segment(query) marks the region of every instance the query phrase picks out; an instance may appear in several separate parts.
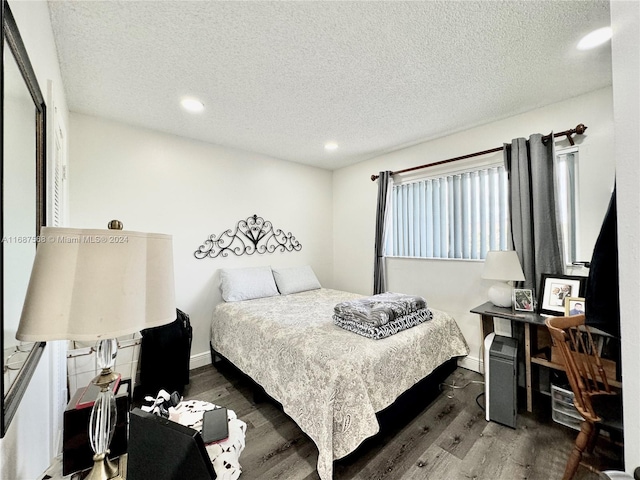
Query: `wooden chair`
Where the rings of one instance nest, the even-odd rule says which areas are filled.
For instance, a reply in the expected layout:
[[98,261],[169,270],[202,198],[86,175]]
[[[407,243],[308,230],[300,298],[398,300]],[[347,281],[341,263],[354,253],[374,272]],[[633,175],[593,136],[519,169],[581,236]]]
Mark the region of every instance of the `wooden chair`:
[[562,480],[572,480],[585,449],[592,450],[600,429],[620,433],[622,432],[622,407],[620,395],[612,390],[600,358],[597,346],[585,321],[585,315],[578,315],[567,317],[550,317],[545,322],[553,340],[554,346],[559,349],[568,379],[574,395],[574,405],[584,420],[567,463]]

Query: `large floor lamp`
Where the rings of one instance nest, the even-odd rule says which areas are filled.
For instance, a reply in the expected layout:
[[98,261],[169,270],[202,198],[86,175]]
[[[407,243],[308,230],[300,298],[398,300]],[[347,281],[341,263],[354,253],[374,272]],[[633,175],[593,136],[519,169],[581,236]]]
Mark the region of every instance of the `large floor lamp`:
[[94,453],[94,465],[87,480],[104,480],[121,477],[118,467],[108,459],[109,445],[116,426],[116,406],[111,384],[118,376],[113,370],[117,351],[117,337],[169,323],[176,319],[174,286],[172,238],[168,235],[123,231],[121,222],[111,221],[108,230],[43,227],[35,259],[16,338],[23,341],[41,341],[60,340],[97,341],[96,356],[101,373],[92,381],[101,388],[93,407],[89,424],[89,440]]

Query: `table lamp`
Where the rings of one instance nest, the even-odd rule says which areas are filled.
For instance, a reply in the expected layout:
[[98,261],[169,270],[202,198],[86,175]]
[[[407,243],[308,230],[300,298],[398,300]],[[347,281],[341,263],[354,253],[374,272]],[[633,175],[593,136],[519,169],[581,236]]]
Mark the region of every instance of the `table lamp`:
[[511,307],[513,287],[507,282],[512,281],[524,281],[525,279],[519,259],[515,251],[489,251],[487,254],[483,271],[482,279],[499,280],[491,286],[488,292],[489,299],[495,306],[504,307]]
[[34,262],[16,338],[23,341],[39,341],[60,340],[97,341],[96,358],[101,372],[93,381],[101,390],[94,404],[89,423],[89,440],[94,453],[94,465],[86,480],[103,480],[121,477],[118,467],[108,459],[109,445],[116,426],[116,405],[111,383],[119,376],[113,371],[117,350],[117,337],[169,323],[176,319],[174,286],[172,238],[168,235],[123,231],[121,222],[113,221],[109,224],[110,230],[43,227]]

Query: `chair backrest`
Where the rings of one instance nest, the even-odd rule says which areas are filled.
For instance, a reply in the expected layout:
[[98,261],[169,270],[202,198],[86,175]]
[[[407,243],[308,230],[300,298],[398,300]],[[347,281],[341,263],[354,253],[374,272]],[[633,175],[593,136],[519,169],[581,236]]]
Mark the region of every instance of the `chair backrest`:
[[612,393],[603,364],[599,355],[598,346],[594,340],[588,326],[585,325],[585,318],[583,314],[569,317],[549,317],[545,322],[548,328],[555,347],[559,349],[566,373],[574,395],[574,403],[576,408],[586,420],[593,422],[600,421],[599,417],[595,412],[591,403],[591,397],[597,394],[607,394]]

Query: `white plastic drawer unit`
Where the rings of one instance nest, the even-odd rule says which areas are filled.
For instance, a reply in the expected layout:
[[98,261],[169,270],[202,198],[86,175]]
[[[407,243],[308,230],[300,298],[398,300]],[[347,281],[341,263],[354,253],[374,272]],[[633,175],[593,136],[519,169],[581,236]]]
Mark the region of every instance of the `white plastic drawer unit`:
[[574,396],[573,392],[552,384],[551,387],[552,411],[552,420],[575,430],[580,430],[580,426],[583,420],[582,416],[580,414],[576,409],[573,402],[574,400]]

